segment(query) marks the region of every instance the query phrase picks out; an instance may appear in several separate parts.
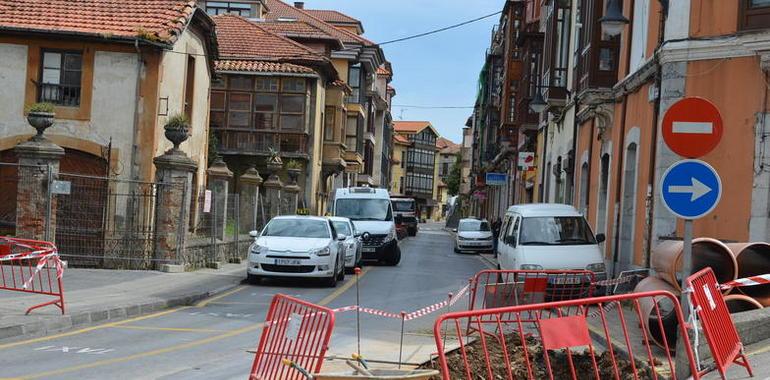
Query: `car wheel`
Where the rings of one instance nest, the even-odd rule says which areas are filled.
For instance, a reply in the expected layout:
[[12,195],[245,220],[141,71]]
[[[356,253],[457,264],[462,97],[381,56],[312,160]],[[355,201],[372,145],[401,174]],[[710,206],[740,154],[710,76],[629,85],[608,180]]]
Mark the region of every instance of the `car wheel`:
[[401,257],[401,251],[397,244],[394,250],[392,250],[390,257],[388,257],[385,261],[387,265],[394,266],[398,265],[400,261]]
[[247,273],[247,277],[246,279],[247,283],[252,284],[259,284],[261,281],[261,277],[259,276]]
[[338,276],[335,274],[333,274],[333,275],[324,279],[324,284],[328,287],[336,287],[337,283]]
[[417,232],[417,230],[415,229],[408,229],[408,235],[411,236],[416,236]]

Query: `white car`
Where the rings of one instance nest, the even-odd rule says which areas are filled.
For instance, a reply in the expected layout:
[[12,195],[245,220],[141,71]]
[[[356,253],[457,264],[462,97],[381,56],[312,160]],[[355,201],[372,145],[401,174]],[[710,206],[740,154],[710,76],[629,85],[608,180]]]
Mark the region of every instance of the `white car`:
[[339,217],[329,217],[337,233],[347,236],[347,239],[342,243],[345,250],[345,267],[350,273],[356,266],[360,267],[362,258],[362,248],[361,233],[355,230],[355,227],[349,218]]
[[570,205],[552,204],[524,204],[510,207],[506,213],[501,229],[498,251],[498,261],[501,270],[589,270],[596,273],[596,279],[600,280],[606,277],[604,258],[599,246],[605,239],[605,235],[600,233],[595,236],[583,215]]
[[343,242],[348,238],[343,234],[338,234],[331,221],[323,217],[301,216],[280,216],[274,218],[263,228],[262,232],[252,231],[251,235],[256,239],[249,249],[248,257],[247,280],[253,283],[264,277],[306,277],[323,279],[328,286],[333,287],[345,278]]
[[494,248],[494,240],[492,231],[488,221],[471,218],[460,219],[456,232],[455,245],[455,252],[459,253],[463,251],[483,251],[492,252]]

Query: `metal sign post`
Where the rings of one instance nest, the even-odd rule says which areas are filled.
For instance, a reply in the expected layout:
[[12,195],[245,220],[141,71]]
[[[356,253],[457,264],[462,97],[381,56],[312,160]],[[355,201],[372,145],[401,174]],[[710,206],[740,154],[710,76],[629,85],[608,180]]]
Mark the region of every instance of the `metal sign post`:
[[[693,219],[685,219],[684,222],[683,247],[683,259],[681,285],[681,289],[686,289],[686,279],[689,274],[692,273],[692,250],[693,228]],[[683,316],[686,321],[689,317],[689,313],[690,309],[689,304],[689,293],[684,291],[681,294],[681,301]]]

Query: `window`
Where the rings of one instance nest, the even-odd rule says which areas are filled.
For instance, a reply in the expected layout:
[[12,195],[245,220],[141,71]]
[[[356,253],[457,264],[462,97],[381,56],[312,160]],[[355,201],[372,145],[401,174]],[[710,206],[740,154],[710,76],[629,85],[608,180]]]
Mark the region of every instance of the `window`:
[[242,16],[247,17],[253,17],[251,10],[251,4],[246,3],[232,2],[212,1],[208,1],[205,5],[206,12],[210,15],[229,14],[233,14]]
[[224,89],[211,91],[211,103],[210,126],[216,128],[282,131],[293,132],[305,132],[307,123],[306,116],[306,111],[308,99],[308,87],[305,79],[297,78],[260,78],[232,75],[225,78],[219,83],[212,85],[212,89]]
[[519,245],[590,245],[597,243],[587,223],[583,217],[528,217],[523,219],[521,226]]
[[406,192],[425,193],[433,193],[433,176],[429,174],[419,173],[407,173],[406,182]]
[[406,153],[405,151],[401,151],[400,164],[401,168],[405,168],[406,162]]
[[333,106],[326,106],[324,116],[323,115],[324,121],[324,139],[327,141],[334,141],[334,133],[336,114],[336,108]]
[[49,102],[57,105],[75,107],[80,105],[82,66],[82,52],[76,52],[45,50],[42,53],[42,67],[40,76],[38,98],[39,102]]
[[745,30],[756,29],[763,29],[770,28],[770,0],[740,0],[739,21],[739,29]]
[[348,84],[352,89],[351,95],[347,97],[346,102],[351,103],[361,103],[361,68],[360,64],[355,64],[357,65],[350,66],[348,74]]
[[185,115],[189,121],[192,121],[193,113],[194,98],[195,80],[195,73],[196,61],[194,56],[188,55],[186,73],[185,89],[184,110]]

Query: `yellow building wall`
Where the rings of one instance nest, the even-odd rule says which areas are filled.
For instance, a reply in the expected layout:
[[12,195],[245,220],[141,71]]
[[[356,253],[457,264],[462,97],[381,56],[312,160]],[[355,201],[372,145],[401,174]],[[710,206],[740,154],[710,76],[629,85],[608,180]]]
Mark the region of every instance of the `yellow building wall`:
[[400,162],[391,166],[391,177],[390,190],[391,194],[401,194],[400,189],[401,183],[404,179],[405,175],[405,169],[401,165],[401,160],[402,154],[405,156],[406,146],[399,144],[393,144],[393,158]]

